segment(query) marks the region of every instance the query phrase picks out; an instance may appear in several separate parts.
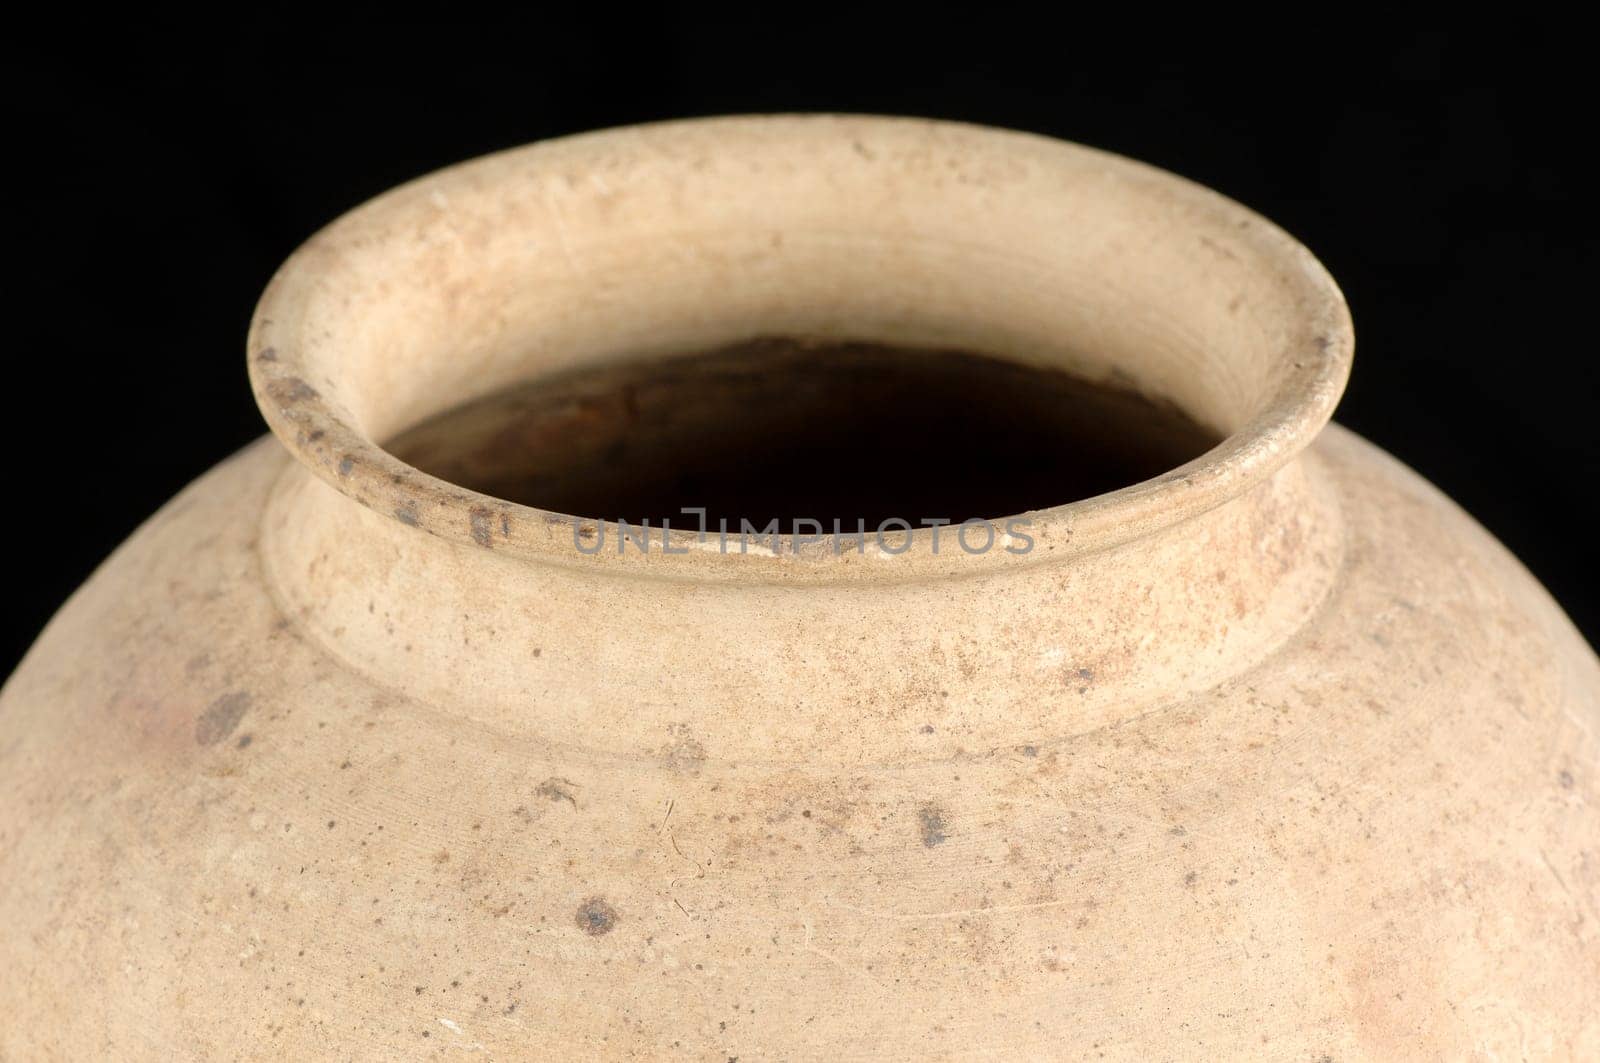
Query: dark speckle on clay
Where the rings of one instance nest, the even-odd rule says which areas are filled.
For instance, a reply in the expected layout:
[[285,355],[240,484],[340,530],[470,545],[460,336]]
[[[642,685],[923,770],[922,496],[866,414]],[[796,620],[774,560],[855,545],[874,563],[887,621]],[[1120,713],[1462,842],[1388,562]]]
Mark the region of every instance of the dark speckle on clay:
[[218,697],[196,720],[195,739],[200,746],[212,746],[227,737],[234,731],[251,703],[251,695],[244,691],[234,691]]
[[290,405],[318,397],[320,392],[300,377],[287,377],[273,382],[267,388],[270,395],[282,405]]
[[482,507],[476,507],[469,513],[469,521],[471,536],[478,545],[485,547],[492,547],[492,513],[489,509]]
[[615,909],[602,898],[592,897],[584,902],[579,908],[576,914],[576,923],[583,931],[591,936],[602,936],[613,929],[619,917]]
[[550,778],[541,783],[534,792],[553,801],[566,801],[577,807],[577,802],[574,793],[575,785],[564,778]]

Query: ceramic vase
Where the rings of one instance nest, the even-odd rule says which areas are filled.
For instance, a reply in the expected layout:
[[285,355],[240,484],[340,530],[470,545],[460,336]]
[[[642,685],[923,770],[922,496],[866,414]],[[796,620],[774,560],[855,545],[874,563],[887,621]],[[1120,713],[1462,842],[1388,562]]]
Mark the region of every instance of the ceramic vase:
[[[0,1059],[1100,1059],[1307,1059],[1600,1058],[1600,672],[1595,655],[1538,583],[1466,514],[1394,459],[1329,421],[1352,362],[1352,325],[1336,285],[1302,246],[1251,211],[1172,175],[1099,151],[1021,133],[931,121],[813,116],[695,120],[573,136],[473,161],[397,189],[339,219],[292,256],[263,295],[248,341],[248,373],[272,434],[223,462],[162,508],[61,608],[0,695]],[[567,454],[527,482],[578,493],[621,468],[670,469],[675,437],[734,468],[718,425],[770,425],[775,447],[852,389],[886,351],[885,410],[917,352],[974,352],[1039,382],[1071,378],[1177,412],[1211,434],[1207,449],[1135,482],[980,516],[965,538],[915,523],[764,536],[513,501],[404,456],[449,411],[502,411],[457,466]],[[973,439],[933,431],[796,469],[883,485],[960,468]],[[977,370],[955,368],[956,391],[982,394]],[[785,497],[749,450],[750,482]]]

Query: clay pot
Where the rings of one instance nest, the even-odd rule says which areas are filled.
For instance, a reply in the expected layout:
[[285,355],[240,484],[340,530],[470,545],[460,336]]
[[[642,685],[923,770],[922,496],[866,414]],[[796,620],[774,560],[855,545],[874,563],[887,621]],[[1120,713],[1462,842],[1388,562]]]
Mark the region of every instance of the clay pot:
[[[1127,160],[1035,136],[924,121],[804,116],[684,122],[578,136],[482,159],[402,187],[336,222],[289,259],[262,299],[249,341],[250,376],[273,435],[224,462],[159,511],[63,606],[6,687],[0,705],[0,1049],[2,1058],[604,1058],[1479,1058],[1600,1056],[1600,666],[1561,611],[1507,552],[1414,473],[1328,420],[1349,369],[1353,334],[1340,292],[1306,251],[1271,224],[1206,190]],[[1039,488],[1002,459],[971,468],[974,432],[927,430],[868,450],[829,451],[828,410],[853,403],[855,432],[933,380],[1001,423],[1038,417],[1081,384],[1127,449],[1181,420],[1209,447],[1115,490],[1042,499],[1006,513],[954,511],[976,485]],[[838,544],[806,535],[731,548],[678,522],[616,549],[619,511],[563,515],[461,486],[515,481],[526,496],[696,503],[672,445],[722,476],[725,508],[763,488],[780,505],[791,481],[762,472],[766,445],[814,490],[850,483],[869,501],[949,471],[950,519],[994,518],[992,549],[934,548],[932,527]]]

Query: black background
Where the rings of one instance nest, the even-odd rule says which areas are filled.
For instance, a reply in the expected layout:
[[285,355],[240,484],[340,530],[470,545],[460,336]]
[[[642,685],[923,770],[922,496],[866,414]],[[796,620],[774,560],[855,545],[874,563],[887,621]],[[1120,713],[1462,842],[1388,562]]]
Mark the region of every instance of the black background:
[[783,9],[743,22],[614,8],[589,21],[554,22],[543,10],[449,26],[436,11],[416,23],[239,12],[226,27],[152,17],[115,26],[94,18],[15,30],[3,70],[8,162],[9,353],[0,449],[7,459],[3,550],[12,570],[0,664],[8,671],[56,607],[124,537],[183,485],[264,430],[246,386],[243,338],[254,300],[277,264],[318,226],[389,186],[451,162],[552,135],[661,118],[735,112],[837,110],[945,117],[1034,130],[1129,154],[1208,184],[1273,219],[1308,244],[1343,285],[1357,323],[1357,367],[1338,418],[1411,464],[1486,524],[1549,586],[1594,644],[1600,615],[1589,555],[1596,527],[1591,215],[1589,60],[1575,34],[1496,24],[1467,28],[1302,25],[1170,26],[1153,9],[1117,30],[1022,21],[967,8],[956,17],[925,8],[883,27]]

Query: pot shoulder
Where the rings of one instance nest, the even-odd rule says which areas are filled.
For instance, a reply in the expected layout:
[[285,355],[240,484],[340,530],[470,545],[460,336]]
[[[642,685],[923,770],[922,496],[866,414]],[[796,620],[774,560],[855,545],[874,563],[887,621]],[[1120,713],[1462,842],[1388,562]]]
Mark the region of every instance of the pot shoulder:
[[379,1058],[480,1049],[495,1058],[1032,1058],[1093,1049],[1110,1059],[1205,1055],[1352,1059],[1517,1053],[1579,1058],[1600,1056],[1600,745],[1600,663],[1557,606],[1516,560],[1436,490],[1370,444],[1331,426],[1304,459],[1336,487],[1347,530],[1341,574],[1312,618],[1250,671],[1112,726],[1076,729],[1064,694],[1059,732],[1026,744],[881,765],[723,763],[706,757],[687,723],[647,759],[549,743],[432,706],[344,666],[283,612],[259,560],[259,518],[289,459],[268,439],[216,467],[151,519],[62,608],[0,694],[0,966],[0,1056],[8,1058]]

